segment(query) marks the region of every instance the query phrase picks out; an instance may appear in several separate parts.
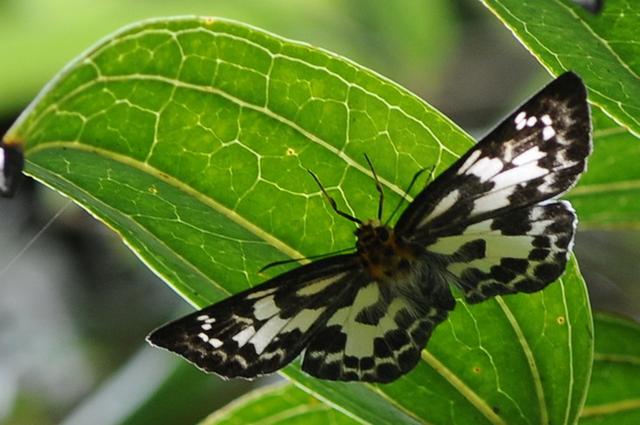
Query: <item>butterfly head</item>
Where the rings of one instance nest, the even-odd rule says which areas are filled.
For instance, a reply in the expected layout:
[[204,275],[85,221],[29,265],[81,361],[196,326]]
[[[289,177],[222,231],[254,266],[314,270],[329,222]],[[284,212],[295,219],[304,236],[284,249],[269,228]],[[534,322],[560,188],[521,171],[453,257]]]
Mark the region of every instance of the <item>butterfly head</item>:
[[377,280],[382,280],[395,277],[399,273],[407,272],[410,268],[411,263],[416,259],[418,255],[416,248],[405,241],[388,226],[382,224],[377,220],[369,220],[359,226],[355,233],[357,239],[356,246],[359,255],[363,265],[368,271],[371,277]]

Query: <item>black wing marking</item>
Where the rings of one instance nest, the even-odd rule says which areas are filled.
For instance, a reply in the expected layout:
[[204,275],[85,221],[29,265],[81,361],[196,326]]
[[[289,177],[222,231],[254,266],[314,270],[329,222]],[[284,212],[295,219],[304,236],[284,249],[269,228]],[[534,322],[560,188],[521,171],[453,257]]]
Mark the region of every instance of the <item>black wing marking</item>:
[[351,299],[358,288],[353,285],[355,279],[363,274],[356,255],[343,255],[320,260],[285,273],[255,287],[164,326],[151,333],[147,339],[152,344],[175,352],[205,371],[215,373],[225,378],[238,377],[251,378],[276,371],[291,362],[307,344],[309,339],[345,301]]
[[577,221],[575,213],[567,201],[549,201],[530,207],[525,207],[503,212],[499,215],[468,226],[458,234],[439,238],[427,247],[428,254],[434,257],[431,262],[444,265],[452,283],[461,288],[467,301],[473,303],[479,302],[493,296],[521,292],[534,292],[542,289],[561,276],[564,271],[572,245]]
[[24,163],[22,151],[18,148],[12,145],[0,143],[0,195],[4,197],[12,197],[14,194],[22,174],[23,166]]
[[449,310],[453,309],[455,302],[445,280],[440,276],[432,275],[432,269],[425,263],[419,263],[416,269],[391,281],[365,281],[352,299],[334,312],[323,327],[312,338],[305,352],[302,369],[312,375],[323,379],[349,381],[390,382],[414,368],[420,358],[420,354],[436,325],[446,319]]
[[575,74],[567,72],[552,82],[514,112],[495,129],[422,191],[400,217],[395,230],[409,240],[421,244],[429,244],[434,238],[459,233],[460,229],[506,211],[535,204],[563,193],[573,186],[586,167],[586,158],[591,151],[590,118],[585,86]]

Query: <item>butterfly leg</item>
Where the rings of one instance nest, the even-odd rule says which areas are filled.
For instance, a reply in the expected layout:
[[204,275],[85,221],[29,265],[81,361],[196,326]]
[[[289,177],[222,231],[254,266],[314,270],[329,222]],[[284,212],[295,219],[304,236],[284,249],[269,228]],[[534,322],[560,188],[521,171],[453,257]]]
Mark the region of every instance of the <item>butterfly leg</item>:
[[376,189],[378,191],[379,195],[378,213],[377,216],[378,220],[381,220],[383,211],[384,198],[384,194],[382,186],[380,182],[373,166],[367,154],[364,154],[365,158],[372,172],[374,179],[375,179]]
[[[388,224],[398,211],[401,206],[406,199],[407,194],[409,193],[417,180],[428,168],[422,168],[415,173],[410,182],[402,198],[398,203],[389,217],[385,223],[385,225],[389,225]],[[429,175],[427,179],[427,183],[431,181],[433,174],[435,170],[435,166],[431,166],[429,169]]]
[[353,216],[338,209],[336,201],[327,193],[316,174],[311,171],[312,170],[307,169],[307,170],[319,187],[323,195],[336,214],[337,214],[345,218],[358,224],[362,224],[361,220]]

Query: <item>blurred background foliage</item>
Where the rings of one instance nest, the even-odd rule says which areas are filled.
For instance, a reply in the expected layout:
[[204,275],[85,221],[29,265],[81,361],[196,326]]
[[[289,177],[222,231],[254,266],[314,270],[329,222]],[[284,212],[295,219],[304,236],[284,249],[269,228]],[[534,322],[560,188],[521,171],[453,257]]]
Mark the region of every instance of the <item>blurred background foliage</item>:
[[[27,180],[15,200],[0,200],[0,423],[13,425],[32,424],[182,424],[195,422],[262,382],[237,382],[220,390],[220,382],[166,353],[146,347],[144,337],[152,329],[188,307],[137,260],[115,235],[81,210],[44,187]],[[252,24],[286,37],[304,41],[341,54],[396,81],[423,97],[476,137],[480,135],[550,78],[538,63],[477,0],[324,0],[164,1],[156,0],[92,2],[77,0],[0,0],[0,130],[3,134],[42,87],[67,62],[100,39],[123,25],[145,18],[187,14],[220,16]],[[595,309],[616,312],[640,319],[639,263],[640,233],[585,230],[579,231],[576,251]]]

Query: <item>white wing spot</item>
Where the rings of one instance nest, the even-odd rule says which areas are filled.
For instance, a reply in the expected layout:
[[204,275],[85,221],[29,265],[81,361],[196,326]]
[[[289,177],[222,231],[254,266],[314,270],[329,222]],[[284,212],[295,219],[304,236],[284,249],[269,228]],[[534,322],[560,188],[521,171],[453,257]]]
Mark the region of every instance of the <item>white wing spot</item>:
[[526,116],[526,112],[522,111],[515,117],[515,118],[514,122],[518,125],[520,125],[520,123],[525,121]]
[[537,146],[530,149],[519,155],[513,159],[512,163],[519,166],[529,162],[537,160],[543,158],[548,154],[540,150]]
[[209,340],[209,338],[207,334],[203,333],[199,333],[198,336],[203,342],[208,342]]
[[449,209],[458,201],[460,193],[458,189],[452,191],[443,198],[439,202],[431,213],[421,221],[420,226],[422,226],[434,218],[440,215]]
[[256,354],[260,355],[266,347],[288,322],[278,316],[272,318],[261,327],[249,341],[254,347]]
[[206,323],[202,325],[201,324],[201,328],[206,331],[211,329],[212,328],[211,324]]
[[542,176],[549,173],[549,170],[539,167],[537,162],[531,162],[506,171],[494,177],[492,180],[495,184],[493,190],[495,191],[504,188],[522,183]]
[[541,117],[541,119],[542,123],[546,125],[546,126],[550,126],[552,123],[552,121],[549,115],[547,114],[546,114]]
[[283,328],[283,332],[287,331],[298,330],[303,333],[307,332],[310,327],[314,324],[319,317],[325,310],[325,308],[320,308],[315,310],[311,309],[305,309],[300,312]]
[[537,118],[534,116],[530,116],[532,117],[529,117],[526,123],[527,126],[529,127],[533,127],[537,122]]
[[458,174],[461,175],[465,173],[469,167],[471,167],[480,156],[481,155],[481,151],[479,150],[475,150],[467,159],[458,171]]
[[511,203],[509,198],[518,187],[505,187],[501,189],[490,192],[486,195],[478,198],[474,201],[473,209],[471,214],[475,215],[494,210],[507,206]]
[[546,141],[550,139],[555,136],[556,132],[555,131],[552,127],[548,126],[543,128],[543,140]]
[[491,158],[485,157],[478,161],[468,170],[466,174],[474,174],[480,178],[480,182],[484,182],[488,180],[494,176],[498,173],[503,169],[503,164],[501,160],[497,158]]
[[344,276],[347,273],[340,273],[329,278],[317,281],[309,285],[302,288],[296,292],[296,295],[301,296],[309,296],[314,295],[320,292]]
[[231,338],[238,343],[238,347],[240,347],[244,346],[247,342],[255,333],[255,329],[253,326],[249,326]]
[[246,299],[251,300],[249,299],[261,298],[264,296],[269,295],[276,291],[278,289],[276,288],[271,288],[266,290],[258,291],[254,292],[246,296]]
[[259,320],[263,320],[268,319],[279,313],[280,310],[275,303],[273,294],[269,296],[259,300],[254,304],[253,309],[254,317]]
[[204,321],[210,318],[209,317],[208,315],[201,315],[196,318],[197,321]]
[[208,341],[209,343],[209,344],[215,348],[218,348],[223,345],[223,342],[220,340],[216,338],[212,338]]

